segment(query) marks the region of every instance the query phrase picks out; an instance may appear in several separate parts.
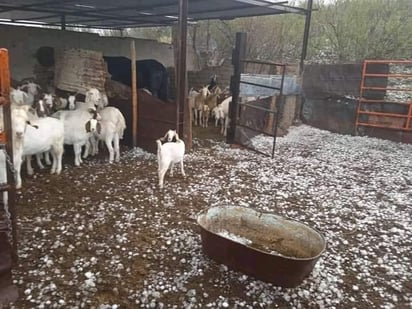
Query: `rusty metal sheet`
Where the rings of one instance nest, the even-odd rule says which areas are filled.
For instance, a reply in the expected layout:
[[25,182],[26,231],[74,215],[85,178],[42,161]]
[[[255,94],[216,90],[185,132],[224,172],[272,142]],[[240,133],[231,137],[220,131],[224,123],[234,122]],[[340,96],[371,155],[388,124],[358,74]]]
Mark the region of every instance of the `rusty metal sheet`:
[[261,213],[249,208],[233,206],[225,206],[223,207],[212,207],[201,212],[197,219],[201,229],[202,246],[204,253],[219,263],[223,263],[233,269],[267,282],[284,287],[294,287],[301,283],[303,279],[309,275],[317,261],[326,248],[326,241],[320,233],[306,225],[296,221],[289,220],[273,214]]
[[[176,125],[176,104],[173,102],[164,102],[152,96],[141,90],[138,90],[138,116],[137,139],[138,147],[155,154],[157,151],[156,139],[162,137],[170,129],[175,129]],[[121,111],[125,118],[127,127],[124,133],[123,143],[130,146],[133,144],[132,137],[132,106],[131,99],[110,98],[110,105],[116,107]]]

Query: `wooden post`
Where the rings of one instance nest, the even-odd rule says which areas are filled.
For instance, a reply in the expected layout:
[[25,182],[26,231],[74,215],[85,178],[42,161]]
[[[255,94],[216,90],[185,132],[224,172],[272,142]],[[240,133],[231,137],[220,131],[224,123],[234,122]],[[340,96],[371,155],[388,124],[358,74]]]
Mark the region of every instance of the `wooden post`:
[[179,0],[179,12],[178,53],[177,82],[176,111],[176,129],[185,141],[187,149],[191,149],[192,138],[191,137],[191,124],[188,120],[188,113],[189,109],[187,97],[187,69],[186,65],[187,53],[187,27],[188,5],[188,0]]
[[244,70],[244,62],[242,62],[246,57],[246,33],[237,32],[236,35],[236,44],[232,54],[232,63],[234,67],[234,72],[232,76],[230,85],[232,96],[232,101],[229,105],[229,111],[230,125],[227,132],[226,142],[230,144],[234,144],[236,122],[237,122],[238,103],[239,99],[240,85],[241,74]]
[[[271,134],[272,136],[274,129],[274,124],[275,114],[273,113],[268,113],[268,121],[265,130],[267,134]],[[271,100],[269,109],[272,110],[276,110],[277,113],[276,107],[277,109],[277,101],[278,97],[274,95],[274,96],[271,97]]]
[[132,109],[133,113],[132,117],[133,123],[132,127],[132,131],[133,147],[137,147],[137,137],[138,115],[138,108],[137,87],[137,76],[136,59],[135,42],[133,38],[131,41],[131,60],[132,82]]

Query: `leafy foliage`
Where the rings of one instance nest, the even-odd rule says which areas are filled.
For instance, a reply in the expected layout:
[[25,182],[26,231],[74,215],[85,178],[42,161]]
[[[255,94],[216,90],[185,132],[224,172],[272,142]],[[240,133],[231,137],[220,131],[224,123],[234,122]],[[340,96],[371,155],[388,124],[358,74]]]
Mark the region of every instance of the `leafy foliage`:
[[[360,61],[364,59],[393,59],[412,58],[412,0],[315,0],[312,17],[307,57],[307,61],[314,62],[347,62]],[[235,19],[231,21],[203,21],[194,26],[190,26],[189,33],[189,41],[195,44],[195,49],[199,51],[206,51],[217,50],[222,57],[230,57],[235,41],[236,32],[248,32],[248,56],[255,59],[293,62],[297,62],[300,58],[305,20],[304,15],[286,14],[281,15]],[[157,39],[164,42],[171,42],[171,33],[170,28],[151,28],[126,30],[128,35]],[[295,6],[306,7],[306,0],[302,0]]]
[[[408,0],[333,0],[325,2],[321,0],[314,4],[309,41],[307,60],[313,62],[344,62],[359,61],[366,58],[371,59],[391,59],[412,58],[412,1]],[[215,21],[210,23],[209,31],[217,49],[224,55],[230,55],[235,38],[235,32],[248,32],[248,56],[253,58],[269,60],[298,61],[301,54],[305,16],[290,14],[273,16],[246,18],[239,19],[227,22],[223,21]],[[197,30],[197,45],[205,46],[207,22],[201,22]],[[306,0],[300,4],[301,8],[306,6]]]

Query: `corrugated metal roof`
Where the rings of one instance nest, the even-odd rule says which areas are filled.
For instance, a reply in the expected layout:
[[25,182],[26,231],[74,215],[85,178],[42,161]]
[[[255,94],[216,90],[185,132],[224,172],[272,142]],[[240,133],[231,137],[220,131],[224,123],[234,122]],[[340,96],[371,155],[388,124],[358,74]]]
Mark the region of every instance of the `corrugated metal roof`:
[[[85,26],[93,28],[118,28],[161,26],[173,25],[178,19],[178,0],[120,0],[116,1],[110,0],[46,0],[42,1],[30,0],[0,0],[0,23],[11,23],[33,25],[46,25],[59,26],[64,18],[67,27],[74,26]],[[288,6],[286,1],[262,0],[188,0],[189,22],[210,19],[218,19],[222,20],[240,17],[270,15],[290,13],[305,14],[306,10],[296,7]]]

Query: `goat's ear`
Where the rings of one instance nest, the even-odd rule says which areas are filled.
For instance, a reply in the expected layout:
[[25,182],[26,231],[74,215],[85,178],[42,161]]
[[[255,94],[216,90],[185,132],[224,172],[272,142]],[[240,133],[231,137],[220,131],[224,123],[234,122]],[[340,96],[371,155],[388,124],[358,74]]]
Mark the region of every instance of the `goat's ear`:
[[[36,112],[35,108],[31,107],[29,107],[28,112],[32,113],[34,116],[36,113]],[[39,102],[35,103],[34,107],[35,105],[36,107],[38,103]]]
[[26,123],[36,129],[40,128],[36,125],[31,124],[31,122],[30,121],[26,121]]
[[101,134],[101,124],[99,121],[97,124],[97,130],[98,134]]
[[23,89],[21,90],[26,89],[27,89],[28,85],[29,84],[25,84],[19,87],[17,88],[19,89]]
[[89,108],[88,111],[89,113],[94,115],[96,112],[96,110],[92,108]]
[[87,133],[90,133],[91,131],[91,124],[90,120],[86,122],[85,127]]

